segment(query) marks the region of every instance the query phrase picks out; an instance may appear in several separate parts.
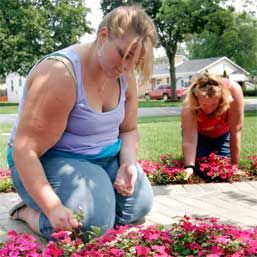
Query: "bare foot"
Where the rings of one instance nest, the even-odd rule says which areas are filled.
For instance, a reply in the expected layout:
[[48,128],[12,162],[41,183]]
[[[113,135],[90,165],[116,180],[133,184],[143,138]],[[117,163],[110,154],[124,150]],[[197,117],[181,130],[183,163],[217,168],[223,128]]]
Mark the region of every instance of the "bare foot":
[[25,205],[24,206],[16,210],[12,216],[10,217],[14,220],[21,220],[25,222],[33,231],[41,235],[39,225],[39,220],[40,212],[37,211]]
[[18,208],[12,213],[14,214],[10,214],[11,219],[16,220],[20,220],[21,219],[19,215],[20,213],[20,211],[23,211],[21,210],[28,207],[24,204],[22,207],[16,207],[16,206],[13,208]]

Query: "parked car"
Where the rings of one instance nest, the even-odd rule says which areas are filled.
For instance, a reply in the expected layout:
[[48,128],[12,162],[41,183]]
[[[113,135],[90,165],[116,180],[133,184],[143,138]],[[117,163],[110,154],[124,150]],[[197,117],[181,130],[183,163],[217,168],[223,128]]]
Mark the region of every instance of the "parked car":
[[[164,84],[160,85],[156,88],[152,90],[146,92],[145,95],[144,94],[146,100],[158,100],[162,99],[165,101],[166,101],[172,97],[172,92],[171,85],[167,84]],[[186,91],[186,89],[185,87],[181,87],[181,88],[176,89],[176,93],[178,98],[183,98]]]
[[181,88],[177,88],[176,91],[177,98],[182,99],[184,98],[187,90],[187,87],[179,87]]
[[162,100],[167,101],[170,97],[171,99],[172,93],[171,86],[168,84],[164,84],[160,85],[156,88],[152,90],[145,93],[145,99],[148,100],[153,100],[153,99],[157,100],[164,99]]

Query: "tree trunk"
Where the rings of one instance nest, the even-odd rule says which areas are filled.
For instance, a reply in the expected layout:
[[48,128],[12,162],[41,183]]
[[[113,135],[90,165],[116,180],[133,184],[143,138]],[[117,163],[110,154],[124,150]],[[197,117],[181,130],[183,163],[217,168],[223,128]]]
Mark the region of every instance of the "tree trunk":
[[166,48],[166,53],[169,61],[170,69],[169,67],[170,77],[170,83],[172,91],[172,100],[177,100],[176,89],[176,82],[175,65],[175,59],[177,47],[177,44],[174,44],[176,45],[171,47],[171,46]]

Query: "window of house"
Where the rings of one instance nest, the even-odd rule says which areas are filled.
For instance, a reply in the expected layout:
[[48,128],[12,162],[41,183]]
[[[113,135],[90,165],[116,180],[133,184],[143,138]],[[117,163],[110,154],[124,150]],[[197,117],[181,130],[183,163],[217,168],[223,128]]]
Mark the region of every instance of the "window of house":
[[170,82],[170,78],[167,78],[166,81],[167,84],[171,83]]
[[19,85],[21,88],[22,84],[22,78],[20,76],[19,81]]
[[14,89],[14,83],[12,79],[11,81],[11,90],[13,93]]
[[189,77],[189,84],[191,84],[192,78],[191,74]]

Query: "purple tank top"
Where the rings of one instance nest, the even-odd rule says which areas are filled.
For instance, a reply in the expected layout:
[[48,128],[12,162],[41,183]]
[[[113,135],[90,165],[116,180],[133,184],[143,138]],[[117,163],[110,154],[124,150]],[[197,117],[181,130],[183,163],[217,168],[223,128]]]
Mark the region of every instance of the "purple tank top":
[[[125,95],[127,88],[127,82],[124,76],[119,76],[120,94],[119,103],[115,108],[107,112],[96,112],[87,104],[87,95],[83,85],[80,59],[73,45],[57,52],[59,54],[66,57],[72,64],[76,79],[76,86],[77,94],[76,102],[69,116],[67,126],[63,134],[60,139],[53,148],[55,150],[68,152],[76,154],[89,155],[97,155],[110,146],[114,145],[119,139],[119,127],[124,118],[125,112]],[[9,145],[12,146],[20,116],[21,111],[26,97],[26,85],[25,87],[23,96],[20,105],[18,117],[12,130],[10,138]]]

